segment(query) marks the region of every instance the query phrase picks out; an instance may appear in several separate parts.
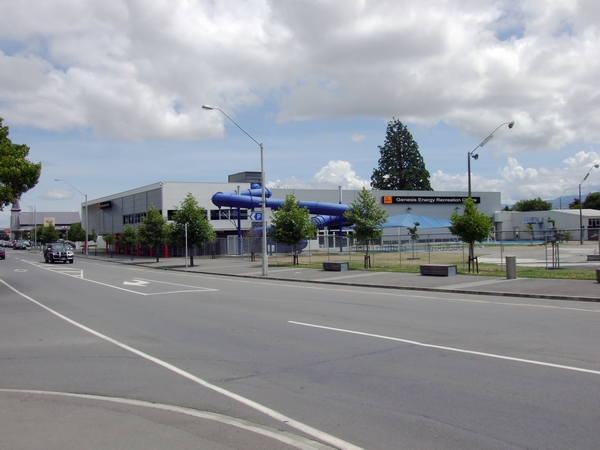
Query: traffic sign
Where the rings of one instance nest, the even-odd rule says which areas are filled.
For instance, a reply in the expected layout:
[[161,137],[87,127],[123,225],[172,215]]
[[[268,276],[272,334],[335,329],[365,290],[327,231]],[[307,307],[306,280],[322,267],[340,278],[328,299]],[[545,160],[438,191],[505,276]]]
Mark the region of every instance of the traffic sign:
[[250,220],[254,222],[262,222],[262,212],[255,212],[250,214]]

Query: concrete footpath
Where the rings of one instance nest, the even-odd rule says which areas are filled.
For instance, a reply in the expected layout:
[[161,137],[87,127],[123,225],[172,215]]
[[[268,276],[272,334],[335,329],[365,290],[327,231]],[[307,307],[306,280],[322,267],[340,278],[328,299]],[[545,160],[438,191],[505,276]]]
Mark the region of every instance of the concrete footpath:
[[[155,258],[135,256],[133,260],[128,256],[99,254],[95,256],[91,253],[89,257],[117,263],[137,265],[155,269],[181,271],[191,273],[254,278],[264,278],[273,280],[328,284],[348,286],[429,291],[485,295],[507,296],[559,300],[568,300],[600,302],[600,282],[594,281],[522,278],[510,279],[503,277],[494,277],[474,275],[460,275],[447,277],[423,276],[419,274],[382,272],[355,270],[336,272],[299,267],[268,267],[267,275],[263,277],[261,261],[251,262],[247,259],[232,257],[223,257],[215,259],[194,258],[194,267],[186,266],[184,258],[162,258],[157,263]],[[596,262],[589,269],[600,268],[600,264]]]

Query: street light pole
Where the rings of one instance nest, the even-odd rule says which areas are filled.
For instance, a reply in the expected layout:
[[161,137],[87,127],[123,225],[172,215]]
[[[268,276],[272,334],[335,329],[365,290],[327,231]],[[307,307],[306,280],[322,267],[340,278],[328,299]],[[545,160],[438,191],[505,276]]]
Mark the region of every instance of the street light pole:
[[[508,125],[508,129],[512,129],[514,125],[514,121],[509,122],[505,122],[500,125],[491,133],[477,146],[471,151],[467,153],[468,169],[468,198],[471,198],[472,194],[471,183],[471,158],[477,160],[479,156],[475,152],[478,148],[482,147],[490,141],[493,137],[494,133],[504,125]],[[469,243],[469,271],[470,269],[470,265],[474,258],[473,243]]]
[[470,161],[471,157],[476,160],[480,157],[475,152],[479,147],[483,147],[486,144],[492,139],[495,132],[504,125],[508,125],[508,128],[511,129],[514,127],[514,121],[510,121],[512,122],[507,122],[500,125],[491,133],[476,147],[472,151],[468,152],[468,197],[470,198],[472,193],[471,188],[471,163]]
[[89,237],[88,230],[89,223],[88,206],[88,196],[82,192],[66,181],[61,179],[56,179],[55,177],[54,181],[61,181],[67,184],[85,197],[85,214],[86,218],[85,223],[85,243],[84,241],[85,249],[85,253],[86,259],[89,255],[88,244],[88,235]]
[[209,110],[218,110],[242,131],[260,147],[261,171],[261,199],[262,227],[262,275],[267,277],[268,273],[267,237],[266,222],[266,205],[265,182],[264,159],[264,148],[262,143],[260,143],[243,128],[223,111],[219,108],[205,105],[201,108]]
[[581,187],[583,183],[588,177],[590,174],[591,170],[595,168],[599,168],[600,166],[599,164],[594,164],[588,171],[587,173],[579,185],[579,211],[580,233],[580,245],[583,245],[583,239],[584,229],[583,225],[582,206]]

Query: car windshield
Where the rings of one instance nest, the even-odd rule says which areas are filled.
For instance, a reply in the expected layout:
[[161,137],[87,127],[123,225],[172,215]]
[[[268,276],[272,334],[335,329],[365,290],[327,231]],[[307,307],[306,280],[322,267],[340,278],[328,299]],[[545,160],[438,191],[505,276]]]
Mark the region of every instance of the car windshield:
[[63,251],[70,250],[70,247],[64,244],[60,243],[58,244],[53,244],[52,246],[52,250],[55,251]]

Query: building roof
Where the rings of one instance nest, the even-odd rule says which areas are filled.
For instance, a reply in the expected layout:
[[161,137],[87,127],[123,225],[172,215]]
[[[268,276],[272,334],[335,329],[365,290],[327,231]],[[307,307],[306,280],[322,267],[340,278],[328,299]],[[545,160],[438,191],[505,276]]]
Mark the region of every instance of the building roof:
[[81,222],[80,213],[78,212],[37,212],[33,213],[29,212],[22,212],[18,214],[19,219],[18,222],[21,227],[29,227],[37,225],[44,225],[49,219],[54,218],[54,226],[69,226],[75,223]]

